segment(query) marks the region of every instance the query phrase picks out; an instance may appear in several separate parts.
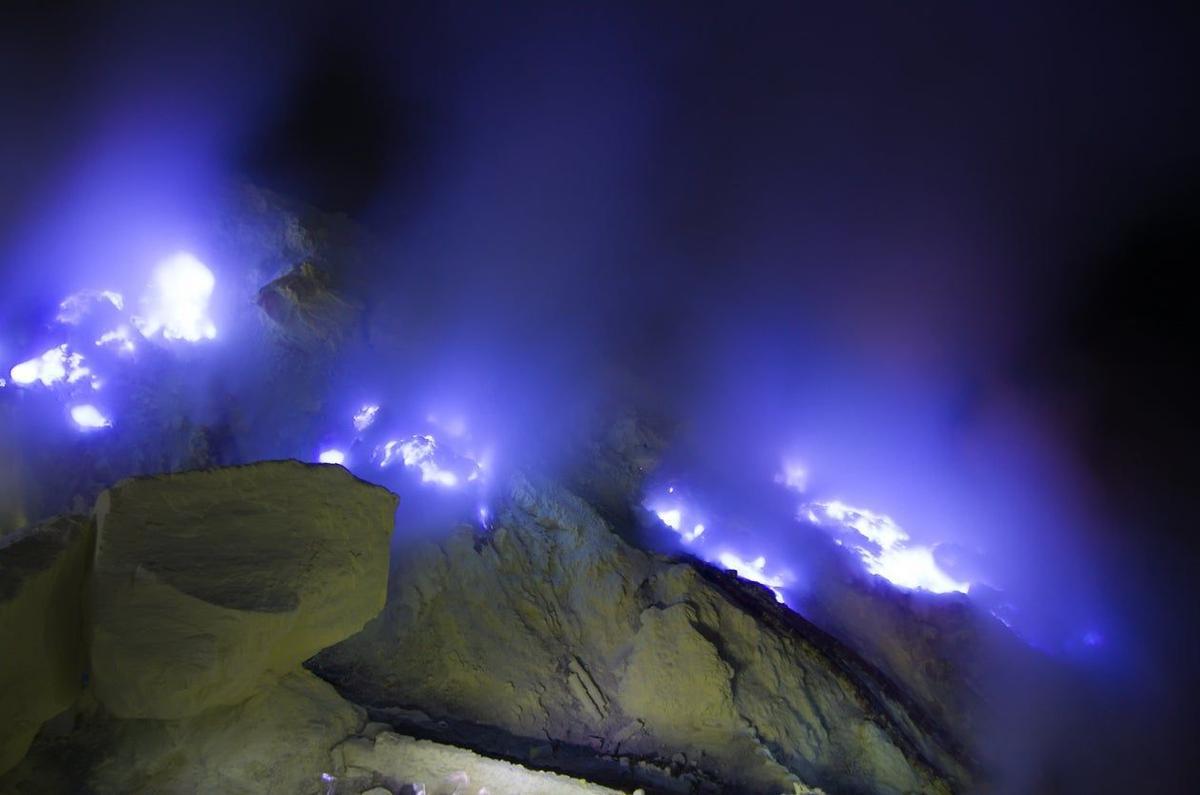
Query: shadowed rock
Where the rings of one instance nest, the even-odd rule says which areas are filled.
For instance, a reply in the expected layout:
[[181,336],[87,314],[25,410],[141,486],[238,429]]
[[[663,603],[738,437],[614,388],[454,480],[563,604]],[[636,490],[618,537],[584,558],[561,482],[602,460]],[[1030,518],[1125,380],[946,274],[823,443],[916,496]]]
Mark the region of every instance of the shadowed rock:
[[80,693],[86,647],[83,638],[83,590],[91,549],[92,528],[87,518],[68,516],[5,538],[0,548],[0,661],[0,774],[20,761],[44,721],[67,709]]

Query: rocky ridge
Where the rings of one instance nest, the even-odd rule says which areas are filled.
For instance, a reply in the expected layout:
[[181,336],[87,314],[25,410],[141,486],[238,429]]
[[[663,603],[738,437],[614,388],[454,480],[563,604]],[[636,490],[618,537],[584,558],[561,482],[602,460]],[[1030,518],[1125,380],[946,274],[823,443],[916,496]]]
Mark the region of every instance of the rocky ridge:
[[441,543],[422,544],[397,556],[388,607],[359,634],[319,654],[309,666],[353,699],[419,731],[444,720],[460,728],[471,723],[501,730],[478,740],[484,747],[511,754],[523,747],[534,759],[545,744],[589,750],[594,758],[611,760],[611,775],[677,791],[788,792],[798,785],[852,793],[952,792],[971,781],[968,765],[925,717],[865,661],[821,631],[779,606],[761,589],[695,563],[648,554],[624,543],[586,502],[553,483],[519,475],[510,484],[506,505],[486,535],[465,528]]

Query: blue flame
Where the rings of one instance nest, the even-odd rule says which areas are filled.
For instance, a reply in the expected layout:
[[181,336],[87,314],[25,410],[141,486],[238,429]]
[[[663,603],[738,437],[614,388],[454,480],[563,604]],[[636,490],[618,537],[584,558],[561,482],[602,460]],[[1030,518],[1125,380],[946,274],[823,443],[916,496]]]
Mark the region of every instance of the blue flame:
[[345,453],[338,449],[327,449],[321,451],[318,456],[319,463],[343,465],[347,459]]
[[149,292],[141,299],[142,314],[133,318],[133,323],[146,338],[161,335],[163,339],[193,342],[216,337],[217,329],[208,315],[208,308],[215,286],[215,278],[211,270],[190,253],[180,252],[161,262],[155,271]]
[[90,404],[84,404],[71,407],[70,412],[72,419],[81,430],[93,430],[111,427],[112,421],[102,413],[94,406]]

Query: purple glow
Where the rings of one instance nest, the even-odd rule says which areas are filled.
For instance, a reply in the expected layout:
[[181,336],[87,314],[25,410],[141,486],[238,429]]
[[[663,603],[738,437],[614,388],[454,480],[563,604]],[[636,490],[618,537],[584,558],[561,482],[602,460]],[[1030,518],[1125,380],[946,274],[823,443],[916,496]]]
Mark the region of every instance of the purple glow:
[[794,462],[785,461],[782,469],[775,477],[775,482],[794,492],[803,494],[806,490],[808,482],[808,473],[806,467]]

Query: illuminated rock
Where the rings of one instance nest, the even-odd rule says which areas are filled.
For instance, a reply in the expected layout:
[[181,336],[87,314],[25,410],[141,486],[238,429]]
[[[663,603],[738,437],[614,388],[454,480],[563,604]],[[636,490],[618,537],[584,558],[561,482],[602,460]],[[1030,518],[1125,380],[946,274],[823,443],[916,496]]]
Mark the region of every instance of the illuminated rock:
[[328,275],[310,263],[305,262],[260,289],[256,300],[279,335],[288,343],[302,349],[334,349],[352,333],[359,320],[362,308],[340,296],[332,290]]
[[532,770],[510,762],[485,757],[461,748],[384,731],[372,737],[358,737],[348,740],[337,749],[345,760],[346,772],[338,785],[349,788],[341,791],[390,794],[403,790],[404,785],[423,784],[429,793],[458,793],[465,795],[483,792],[529,795],[620,795],[620,791],[554,773]]
[[27,531],[6,537],[0,549],[0,705],[0,772],[9,769],[21,759],[43,723],[69,707],[80,692],[86,657],[83,621],[84,580],[91,552],[92,527],[84,517],[62,517]]
[[[358,635],[318,655],[310,665],[350,697],[377,706],[422,710],[428,720],[398,710],[395,714],[426,731],[469,734],[482,724],[494,730],[475,739],[480,749],[516,755],[550,740],[610,759],[619,774],[621,757],[633,766],[637,782],[677,789],[701,785],[748,793],[791,792],[797,785],[821,787],[833,792],[946,793],[964,788],[971,777],[966,765],[901,693],[852,651],[776,603],[771,592],[711,568],[643,553],[618,538],[588,503],[554,485],[516,477],[486,536],[465,529],[442,543],[421,546],[399,555],[389,606]],[[571,770],[569,761],[539,758],[539,763]]]
[[317,651],[354,633],[384,605],[388,550],[397,498],[385,490],[359,481],[341,467],[271,462],[248,466],[127,480],[103,493],[96,503],[97,547],[92,589],[94,600],[93,679],[97,698],[118,717],[172,719],[194,715],[208,708],[240,703]]

